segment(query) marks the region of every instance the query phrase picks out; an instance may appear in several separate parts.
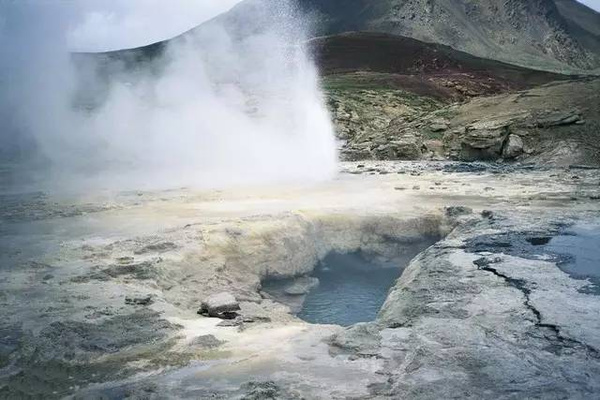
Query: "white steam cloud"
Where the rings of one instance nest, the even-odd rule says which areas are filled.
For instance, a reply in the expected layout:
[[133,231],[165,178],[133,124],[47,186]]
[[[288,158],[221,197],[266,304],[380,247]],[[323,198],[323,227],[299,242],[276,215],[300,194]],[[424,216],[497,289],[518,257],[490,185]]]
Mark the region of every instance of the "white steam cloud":
[[71,24],[68,34],[68,42],[71,49],[79,51],[105,51],[137,47],[160,41],[180,34],[219,14],[228,10],[241,0],[98,0],[77,0],[76,5],[72,2],[70,7],[76,7],[78,17]]
[[[195,186],[214,187],[328,179],[335,173],[337,156],[332,126],[320,91],[317,71],[305,47],[306,24],[289,1],[276,1],[259,13],[268,23],[243,35],[229,19],[211,23],[197,32],[172,41],[158,60],[148,61],[145,56],[133,63],[126,55],[90,55],[73,57],[68,53],[67,22],[51,7],[13,6],[3,23],[4,31],[0,39],[3,78],[0,84],[0,116],[6,129],[2,133],[5,154],[19,152],[29,167],[36,165],[44,171],[44,180],[54,186],[123,188]],[[253,22],[242,19],[234,23],[245,24]]]

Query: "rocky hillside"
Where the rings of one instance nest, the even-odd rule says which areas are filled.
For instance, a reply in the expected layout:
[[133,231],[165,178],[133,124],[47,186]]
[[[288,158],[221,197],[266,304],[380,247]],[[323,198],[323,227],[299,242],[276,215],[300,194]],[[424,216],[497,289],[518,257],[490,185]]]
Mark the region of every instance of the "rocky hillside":
[[[342,158],[348,160],[389,159],[417,160],[422,158],[471,160],[528,159],[546,152],[543,148],[547,138],[557,137],[550,132],[561,132],[568,141],[581,133],[590,142],[598,115],[596,95],[597,82],[577,79],[562,86],[550,86],[539,89],[541,94],[529,95],[527,90],[553,82],[568,81],[574,77],[528,69],[492,60],[479,58],[442,45],[421,42],[413,39],[384,34],[364,33],[348,33],[315,39],[311,43],[324,76],[323,80],[338,136],[342,144]],[[541,161],[564,163],[575,162],[580,153],[574,152],[570,160],[564,159],[566,154],[556,154],[555,161],[549,157],[537,157]],[[581,162],[598,162],[600,155],[591,152],[581,156]],[[586,125],[575,117],[583,110],[591,107]],[[510,135],[510,142],[520,144],[518,149],[503,151]],[[489,126],[489,120],[493,120],[492,138],[488,129],[479,129],[479,125]],[[517,96],[520,101],[505,101],[505,96]],[[531,126],[538,126],[535,133],[523,133]],[[518,126],[525,139],[510,130]],[[557,120],[551,123],[537,123],[548,118]],[[578,95],[564,96],[570,90],[576,90]],[[556,126],[571,126],[568,130],[555,129]],[[560,96],[556,92],[555,87],[563,88]],[[455,117],[462,121],[453,125]],[[479,139],[483,144],[471,143]],[[525,112],[523,106],[533,112]]]
[[319,33],[327,35],[350,31],[383,32],[415,38],[423,41],[444,44],[475,55],[539,69],[560,70],[592,70],[600,67],[600,37],[598,31],[600,14],[572,0],[536,0],[530,1],[512,0],[309,0],[300,0],[301,4],[315,16]]
[[[317,38],[310,42],[322,75],[329,77],[361,72],[363,85],[367,85],[366,74],[377,74],[372,86],[405,89],[417,94],[459,100],[480,95],[501,93],[511,90],[523,89],[548,82],[568,78],[564,75],[529,69],[505,63],[473,56],[453,49],[447,46],[419,41],[414,39],[386,34],[356,32]],[[385,81],[381,80],[384,74],[389,78]]]
[[[400,96],[399,92],[357,91],[354,97],[347,93],[342,97],[334,92],[330,94],[333,113],[340,136],[344,141],[343,158],[351,160],[376,159],[401,160],[416,160],[420,159],[476,161],[521,161],[560,165],[584,164],[589,165],[600,165],[600,149],[598,138],[600,127],[600,79],[580,79],[547,84],[528,90],[486,97],[478,97],[466,102],[446,105],[440,102],[425,103],[422,97]],[[385,106],[395,94],[397,101],[391,105],[395,115],[385,113]],[[369,125],[359,121],[379,120],[379,129],[367,129]],[[384,114],[392,120],[386,125],[381,120]]]

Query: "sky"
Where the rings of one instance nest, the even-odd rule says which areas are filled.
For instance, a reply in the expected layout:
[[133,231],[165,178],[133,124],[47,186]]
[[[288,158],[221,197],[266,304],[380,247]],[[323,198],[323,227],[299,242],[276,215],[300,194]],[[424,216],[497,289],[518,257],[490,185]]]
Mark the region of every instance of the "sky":
[[76,10],[68,10],[73,13],[68,32],[68,41],[71,49],[81,51],[101,51],[135,47],[163,40],[180,34],[219,14],[228,10],[241,0],[87,0],[79,0],[67,4]]
[[582,3],[585,4],[589,7],[595,9],[595,10],[600,12],[600,0],[578,0]]

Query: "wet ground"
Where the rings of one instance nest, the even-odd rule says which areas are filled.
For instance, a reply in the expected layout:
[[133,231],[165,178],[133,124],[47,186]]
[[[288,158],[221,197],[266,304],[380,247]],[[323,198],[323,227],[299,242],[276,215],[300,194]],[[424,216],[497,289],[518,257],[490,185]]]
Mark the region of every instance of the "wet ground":
[[[477,164],[443,163],[363,163],[343,164],[344,172],[335,181],[316,184],[214,191],[179,190],[135,192],[67,198],[45,194],[4,196],[0,211],[0,308],[0,398],[61,397],[97,398],[103,393],[133,397],[232,398],[270,393],[283,398],[400,398],[439,389],[459,397],[467,391],[483,398],[502,397],[499,388],[543,398],[550,388],[565,397],[584,397],[599,388],[595,348],[600,349],[597,298],[585,291],[594,277],[598,231],[583,224],[600,219],[598,171]],[[328,253],[349,254],[364,250],[368,265],[395,258],[401,245],[435,234],[448,237],[417,256],[395,284],[400,269],[380,270],[391,276],[377,276],[342,268],[353,262],[345,257],[333,261],[334,274],[324,270]],[[261,293],[260,286],[265,277],[296,278],[314,274],[322,283],[307,293],[304,312],[340,325],[309,324],[296,316],[299,311]],[[205,296],[224,291],[233,292],[240,302],[244,320],[233,326],[196,314]],[[376,283],[355,306],[346,306],[369,281]],[[376,320],[364,330],[356,322]],[[448,211],[447,206],[463,206],[464,212]],[[407,264],[415,256],[394,264],[397,268]],[[386,299],[382,311],[375,317],[382,298]],[[132,298],[149,299],[141,303],[127,301]]]

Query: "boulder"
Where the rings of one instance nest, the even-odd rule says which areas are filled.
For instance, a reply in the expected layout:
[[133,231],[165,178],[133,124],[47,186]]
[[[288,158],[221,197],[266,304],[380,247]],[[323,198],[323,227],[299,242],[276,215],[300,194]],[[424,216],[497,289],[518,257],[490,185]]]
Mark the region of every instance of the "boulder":
[[445,151],[444,144],[441,140],[431,139],[433,140],[427,140],[423,142],[423,147],[425,151],[429,153],[429,157],[434,160],[443,160]]
[[507,137],[507,129],[504,127],[496,129],[469,129],[465,135],[461,139],[461,144],[460,159],[464,161],[493,160],[499,158],[502,152],[502,147],[506,137]]
[[375,151],[378,159],[391,160],[417,160],[421,159],[422,153],[422,142],[417,136],[406,136],[401,138],[379,146]]
[[240,309],[240,305],[234,296],[227,292],[220,293],[210,296],[203,301],[199,313],[211,317],[225,319],[233,319],[237,317],[237,313]]
[[524,150],[524,143],[521,137],[517,135],[513,134],[509,135],[503,148],[503,157],[506,159],[512,159],[517,157],[522,154],[523,154]]

